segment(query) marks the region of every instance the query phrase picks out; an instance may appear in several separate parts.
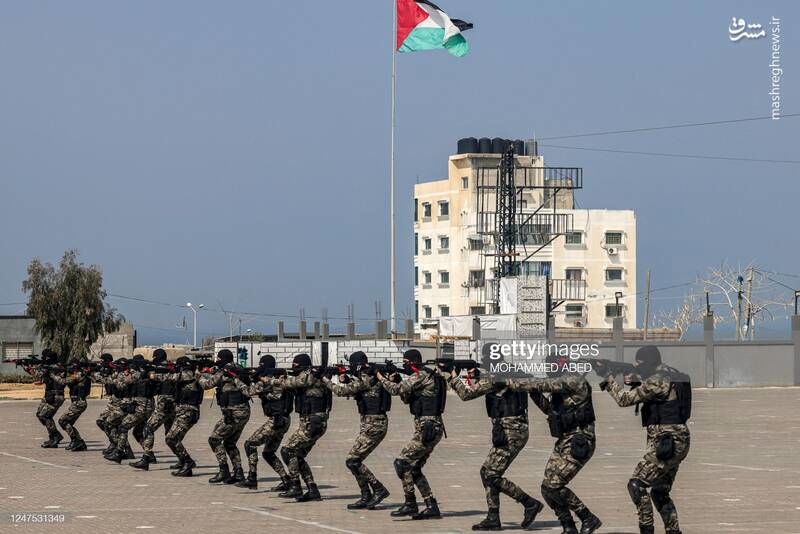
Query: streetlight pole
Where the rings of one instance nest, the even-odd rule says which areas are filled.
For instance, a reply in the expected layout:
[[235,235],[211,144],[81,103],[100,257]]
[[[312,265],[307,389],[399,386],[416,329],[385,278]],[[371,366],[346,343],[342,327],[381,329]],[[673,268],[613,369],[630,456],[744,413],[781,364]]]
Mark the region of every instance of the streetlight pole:
[[615,292],[615,308],[616,316],[618,317],[622,317],[622,315],[619,302],[622,297],[623,297],[623,293],[621,292]]
[[198,310],[204,308],[204,304],[199,304],[196,309],[191,302],[187,302],[186,306],[193,311],[193,348],[197,348],[197,314]]

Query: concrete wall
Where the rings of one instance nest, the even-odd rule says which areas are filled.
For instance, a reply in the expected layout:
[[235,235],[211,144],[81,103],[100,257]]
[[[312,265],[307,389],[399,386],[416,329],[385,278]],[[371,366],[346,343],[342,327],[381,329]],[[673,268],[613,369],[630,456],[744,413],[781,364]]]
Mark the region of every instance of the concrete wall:
[[41,343],[39,338],[34,331],[34,326],[35,322],[32,318],[23,316],[0,316],[0,374],[15,375],[20,375],[25,374],[23,370],[13,364],[2,362],[4,353],[2,345],[6,344],[23,343],[33,343],[33,354],[40,354],[42,349]]

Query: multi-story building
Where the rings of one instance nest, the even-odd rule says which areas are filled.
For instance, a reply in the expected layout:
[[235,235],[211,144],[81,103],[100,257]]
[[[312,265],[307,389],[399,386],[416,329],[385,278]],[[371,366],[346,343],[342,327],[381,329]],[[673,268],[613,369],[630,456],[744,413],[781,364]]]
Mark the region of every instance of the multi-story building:
[[[558,212],[569,217],[569,227],[560,235],[557,230],[546,228],[519,232],[517,250],[521,274],[546,274],[551,280],[552,292],[559,302],[553,313],[556,327],[611,328],[614,317],[622,316],[624,328],[636,328],[636,220],[633,210],[576,209],[572,189],[563,190],[553,198],[548,198],[554,189],[527,189],[517,202],[517,211],[525,214]],[[415,185],[414,252],[414,289],[417,326],[435,324],[440,317],[491,313],[497,303],[493,290],[494,262],[490,236],[479,230],[478,217],[481,201],[477,183],[482,180],[479,169],[499,165],[501,154],[469,153],[449,156],[448,178]],[[537,171],[545,166],[541,155],[516,156],[518,165]]]

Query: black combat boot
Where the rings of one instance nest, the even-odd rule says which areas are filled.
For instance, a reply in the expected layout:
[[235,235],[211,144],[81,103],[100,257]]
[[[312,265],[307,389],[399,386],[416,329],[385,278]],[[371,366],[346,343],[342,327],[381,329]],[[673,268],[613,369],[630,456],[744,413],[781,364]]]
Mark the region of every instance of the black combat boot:
[[372,494],[367,484],[364,484],[364,487],[361,488],[361,497],[356,501],[346,506],[347,510],[352,510],[363,509],[367,508],[367,505],[372,498]]
[[389,496],[390,492],[382,484],[378,483],[377,485],[372,487],[373,493],[371,498],[366,504],[366,508],[369,510],[374,510],[378,504],[379,504]]
[[148,452],[143,455],[145,456],[150,464],[158,464],[157,459],[154,453],[152,452]]
[[412,515],[412,519],[417,520],[441,519],[441,514],[436,499],[432,497],[425,499],[426,508],[416,514]]
[[53,447],[56,448],[61,441],[63,441],[64,437],[61,433],[57,432],[53,435],[52,439],[53,443]]
[[257,477],[257,473],[253,471],[249,471],[247,478],[243,480],[236,483],[235,485],[236,487],[253,489],[257,489],[258,485]]
[[674,530],[674,529],[672,530],[666,530],[666,534],[681,534],[683,533],[679,530]]
[[581,520],[581,528],[579,534],[591,534],[593,533],[602,526],[601,520],[587,509],[584,509],[577,513],[578,518]]
[[71,441],[65,446],[65,450],[70,451],[72,450],[76,443],[77,442],[73,439],[71,439]]
[[141,457],[141,459],[135,462],[129,462],[129,465],[137,469],[141,469],[149,472],[149,460],[146,454]]
[[73,452],[78,452],[87,451],[87,446],[85,442],[81,439],[77,440],[74,446],[70,450]]
[[221,483],[230,477],[230,472],[227,464],[220,464],[218,473],[213,477],[208,480],[209,483],[214,484]]
[[497,531],[502,530],[502,526],[500,520],[498,508],[490,508],[487,514],[487,517],[480,522],[472,526],[472,531]]
[[287,489],[284,491],[278,494],[279,497],[284,498],[297,498],[303,495],[303,493],[299,481],[289,480],[287,483]]
[[135,459],[135,456],[130,446],[129,445],[122,455],[122,459],[125,460],[131,459]]
[[396,510],[391,512],[390,515],[392,517],[398,517],[413,516],[419,512],[417,503],[414,495],[406,495],[405,502],[401,507]]
[[182,458],[178,458],[177,462],[174,463],[169,466],[170,471],[171,470],[179,470],[183,467],[184,463],[184,461]]
[[193,473],[192,472],[192,468],[196,466],[196,462],[190,457],[187,457],[183,460],[181,468],[176,471],[172,471],[172,475],[178,477],[191,477]]
[[543,508],[543,504],[539,501],[531,496],[528,496],[520,502],[524,507],[524,516],[520,526],[524,529],[529,529],[533,524],[537,516]]
[[242,467],[235,467],[234,470],[227,479],[224,480],[224,483],[229,485],[234,484],[241,482],[245,480],[244,472]]
[[53,448],[58,446],[53,443],[52,437],[44,442],[41,443],[41,448]]
[[563,529],[561,534],[579,534],[576,526],[573,520],[571,519],[564,521],[562,519],[561,524]]
[[640,534],[654,534],[655,530],[653,525],[644,525],[640,524],[639,526]]
[[54,433],[50,435],[48,440],[41,444],[41,448],[57,448],[59,443],[63,440],[63,436],[59,433]]
[[321,495],[316,484],[312,483],[308,485],[308,490],[302,495],[297,497],[295,501],[299,502],[322,501]]
[[271,487],[269,491],[274,492],[283,492],[288,490],[290,486],[290,480],[288,476],[281,477],[281,482],[275,486]]
[[123,455],[118,451],[120,450],[115,449],[112,453],[105,457],[107,460],[120,464],[123,458]]

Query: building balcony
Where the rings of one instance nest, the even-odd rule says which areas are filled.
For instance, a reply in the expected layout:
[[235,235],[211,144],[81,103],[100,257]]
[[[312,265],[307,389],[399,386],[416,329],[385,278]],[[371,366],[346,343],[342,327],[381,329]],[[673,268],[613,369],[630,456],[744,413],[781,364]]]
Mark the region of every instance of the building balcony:
[[587,285],[585,280],[551,279],[550,282],[550,296],[553,301],[584,301],[586,297],[586,289]]

